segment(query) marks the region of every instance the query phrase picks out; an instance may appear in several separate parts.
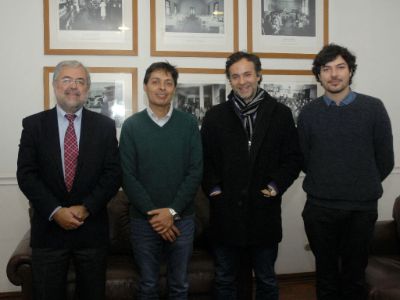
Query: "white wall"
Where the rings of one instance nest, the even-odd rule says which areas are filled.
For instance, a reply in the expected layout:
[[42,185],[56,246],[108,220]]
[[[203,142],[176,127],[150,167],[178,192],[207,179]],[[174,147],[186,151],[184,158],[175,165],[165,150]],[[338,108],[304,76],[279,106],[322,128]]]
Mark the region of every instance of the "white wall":
[[[52,66],[61,60],[72,58],[69,56],[43,55],[43,0],[17,0],[15,1],[0,1],[0,90],[1,94],[0,107],[0,137],[1,141],[0,164],[0,293],[19,289],[8,282],[5,272],[7,262],[13,250],[28,228],[27,201],[18,189],[15,177],[17,154],[22,118],[43,109],[43,94],[42,71],[43,66]],[[348,47],[357,55],[359,67],[354,79],[353,90],[377,96],[383,100],[389,112],[392,121],[396,154],[400,148],[400,102],[397,98],[398,72],[400,65],[397,52],[400,45],[398,30],[400,23],[398,15],[400,4],[399,0],[330,0],[330,40]],[[305,195],[300,187],[303,178],[299,178],[286,194],[283,203],[283,217],[284,239],[280,246],[280,252],[277,263],[277,272],[281,274],[314,271],[312,254],[304,250],[306,239],[300,214],[305,200]],[[139,71],[138,83],[142,82],[144,71],[150,63],[164,58],[150,57],[149,0],[138,0],[139,10],[139,57],[95,56],[74,56],[88,66],[137,67]],[[379,204],[379,219],[390,219],[394,199],[400,192],[399,177],[399,168],[397,167],[384,183],[385,193]],[[167,58],[170,62],[180,67],[224,68],[225,59],[209,58]],[[310,69],[311,60],[287,60],[279,59],[271,60],[263,59],[263,68],[296,69]],[[240,49],[246,49],[246,0],[239,0],[239,25]],[[139,109],[143,108],[141,84],[139,84]],[[399,156],[395,165],[399,167]]]

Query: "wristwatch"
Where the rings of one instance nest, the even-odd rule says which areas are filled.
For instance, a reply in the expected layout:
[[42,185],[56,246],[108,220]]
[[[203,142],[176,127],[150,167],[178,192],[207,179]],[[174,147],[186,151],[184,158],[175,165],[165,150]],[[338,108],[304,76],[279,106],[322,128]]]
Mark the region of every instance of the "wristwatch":
[[174,221],[179,220],[180,220],[180,216],[179,215],[174,209],[170,208],[169,207],[169,211],[172,216]]

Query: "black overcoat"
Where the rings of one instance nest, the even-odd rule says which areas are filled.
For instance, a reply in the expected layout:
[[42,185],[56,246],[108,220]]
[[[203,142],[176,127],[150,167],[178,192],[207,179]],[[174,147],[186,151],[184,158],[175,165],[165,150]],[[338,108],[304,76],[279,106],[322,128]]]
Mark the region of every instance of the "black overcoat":
[[[215,197],[210,197],[210,212],[211,234],[214,242],[230,245],[244,246],[253,245],[269,245],[280,242],[282,238],[281,211],[281,199],[282,195],[299,175],[302,159],[299,147],[298,136],[290,109],[267,94],[261,103],[257,112],[256,122],[251,147],[249,148],[247,135],[239,116],[235,111],[233,101],[228,101],[216,106],[209,110],[204,118],[201,131],[203,144],[204,160],[204,176],[202,185],[204,191],[208,196],[215,186],[221,186],[222,194]],[[265,198],[261,192],[272,180],[280,191],[276,197]]]

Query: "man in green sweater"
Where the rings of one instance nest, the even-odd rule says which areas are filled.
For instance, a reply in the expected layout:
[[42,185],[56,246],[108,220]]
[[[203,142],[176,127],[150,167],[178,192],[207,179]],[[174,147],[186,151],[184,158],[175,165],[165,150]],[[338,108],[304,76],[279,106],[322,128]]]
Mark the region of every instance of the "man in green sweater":
[[121,133],[120,144],[121,161],[123,172],[123,188],[130,202],[131,224],[131,238],[135,259],[141,273],[141,278],[139,286],[139,299],[158,299],[158,283],[160,267],[164,255],[168,269],[169,299],[187,299],[188,288],[187,271],[187,266],[192,253],[192,249],[194,230],[194,200],[202,175],[202,152],[201,141],[197,123],[192,115],[174,109],[171,102],[177,85],[178,73],[175,67],[166,62],[158,62],[152,64],[146,71],[144,79],[144,87],[148,100],[148,108],[131,116],[124,122]]
[[377,216],[377,201],[382,195],[383,191],[381,182],[389,175],[394,165],[393,142],[390,120],[382,101],[373,97],[354,92],[349,88],[356,69],[356,57],[346,48],[332,44],[324,47],[316,57],[313,63],[313,73],[324,89],[325,94],[304,107],[299,117],[298,124],[300,143],[304,157],[304,165],[303,169],[306,174],[303,184],[303,188],[307,194],[307,200],[303,213],[303,217],[306,233],[312,250],[315,256],[317,281],[317,300],[366,300],[365,270],[368,260],[368,248]]

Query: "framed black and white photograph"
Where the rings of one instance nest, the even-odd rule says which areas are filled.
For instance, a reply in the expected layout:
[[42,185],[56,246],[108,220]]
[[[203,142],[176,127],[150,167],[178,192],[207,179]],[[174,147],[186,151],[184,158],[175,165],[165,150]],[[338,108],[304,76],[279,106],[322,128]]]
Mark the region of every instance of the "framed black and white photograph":
[[226,101],[227,83],[224,73],[224,70],[220,69],[208,69],[186,68],[179,68],[179,79],[173,101],[174,107],[182,111],[193,114],[197,120],[200,127],[205,114],[212,106],[222,103]]
[[313,58],[318,51],[328,42],[328,0],[288,0],[284,1],[276,0],[247,0],[248,8],[248,51],[253,52],[264,58]]
[[[123,123],[125,119],[137,111],[137,68],[93,67],[89,67],[89,71],[91,76],[91,86],[89,92],[87,101],[84,106],[90,110],[107,116],[115,120],[118,136]],[[44,67],[44,108],[49,109],[55,107],[56,100],[52,86],[54,67]]]
[[225,57],[230,53],[238,50],[238,0],[150,0],[151,18],[151,55],[156,56],[194,56],[217,57]]
[[298,116],[303,106],[315,99],[323,94],[323,89],[317,81],[311,71],[305,70],[262,70],[263,78],[260,86],[268,92],[273,97],[290,108],[296,124]]
[[95,55],[99,54],[104,55],[137,55],[137,0],[44,0],[44,20],[45,54],[82,54]]

